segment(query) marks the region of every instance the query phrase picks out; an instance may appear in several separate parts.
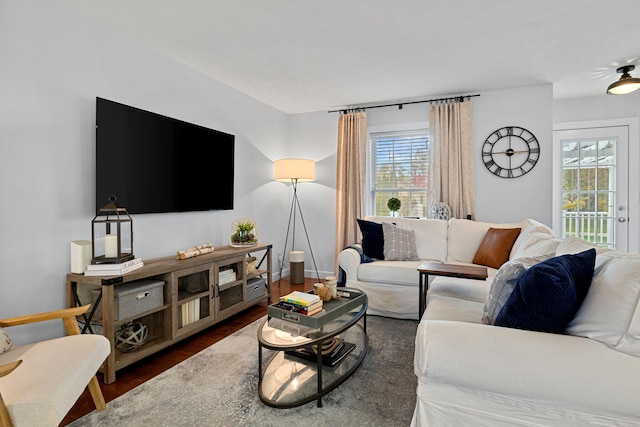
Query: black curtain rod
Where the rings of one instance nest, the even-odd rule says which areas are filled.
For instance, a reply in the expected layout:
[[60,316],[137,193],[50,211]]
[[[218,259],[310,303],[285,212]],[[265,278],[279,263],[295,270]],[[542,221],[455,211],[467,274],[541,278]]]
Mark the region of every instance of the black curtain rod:
[[389,107],[396,107],[396,106],[400,109],[402,109],[404,105],[423,103],[448,102],[450,101],[463,102],[465,98],[469,99],[473,97],[479,97],[481,94],[476,94],[472,95],[466,95],[451,97],[433,99],[417,101],[403,102],[387,104],[357,107],[346,108],[335,110],[331,110],[327,113],[333,113],[338,112],[345,113],[365,110],[367,109]]

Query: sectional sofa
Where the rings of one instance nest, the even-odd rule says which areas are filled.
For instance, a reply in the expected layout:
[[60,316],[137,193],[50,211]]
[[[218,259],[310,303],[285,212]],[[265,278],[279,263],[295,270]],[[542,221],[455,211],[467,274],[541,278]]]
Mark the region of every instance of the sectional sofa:
[[[413,231],[417,260],[361,262],[370,260],[360,246],[347,249],[339,255],[340,266],[346,272],[346,285],[361,289],[369,295],[370,313],[401,318],[418,318],[418,265],[424,260],[472,264],[490,229],[521,229],[503,263],[497,268],[488,267],[487,281],[442,277],[433,277],[429,284],[426,309],[420,320],[415,343],[414,372],[418,378],[417,399],[412,426],[582,426],[589,425],[640,426],[640,256],[601,248],[576,238],[557,239],[546,226],[531,220],[510,224],[493,224],[454,219],[448,221],[369,217],[368,221],[395,223],[396,227]],[[556,299],[563,303],[572,299],[558,292],[556,278],[544,276],[569,274],[578,282],[576,270],[588,275],[587,285],[574,291],[570,317],[551,327],[516,322],[545,319],[557,313]],[[560,261],[590,264],[591,271],[570,263],[568,269]],[[514,312],[521,318],[513,324]]]
[[[511,257],[519,255],[519,249],[523,243],[528,245],[532,238],[541,234],[553,237],[553,232],[546,226],[532,219],[527,219],[519,223],[511,223],[497,224],[458,219],[444,220],[383,217],[369,217],[363,219],[369,223],[383,223],[396,225],[400,229],[413,231],[415,242],[415,259],[410,256],[381,259],[380,255],[370,263],[366,252],[383,255],[382,241],[375,241],[376,235],[372,236],[365,231],[361,245],[355,245],[344,250],[338,256],[339,265],[346,277],[345,286],[362,290],[367,294],[369,302],[368,314],[404,319],[418,319],[418,267],[424,260],[463,264],[472,264],[474,256],[489,228],[499,228],[506,229],[521,228],[521,232],[510,251]],[[466,290],[470,299],[484,298],[487,287],[475,282],[475,287]],[[489,269],[490,278],[495,273],[496,269]],[[538,251],[546,251],[546,247],[538,247]],[[372,247],[370,251],[362,251],[368,247]],[[394,258],[408,258],[403,260],[398,260]]]

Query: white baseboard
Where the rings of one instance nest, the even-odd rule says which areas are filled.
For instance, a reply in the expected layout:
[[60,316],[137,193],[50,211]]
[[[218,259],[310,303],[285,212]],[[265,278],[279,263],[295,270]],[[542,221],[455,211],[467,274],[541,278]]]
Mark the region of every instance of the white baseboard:
[[[329,276],[332,276],[336,273],[329,271],[320,271],[319,269],[318,274],[320,277],[320,281],[324,282],[325,278]],[[305,269],[304,272],[304,278],[312,278],[317,279],[316,272],[315,270],[311,270]],[[274,271],[272,275],[272,281],[276,281],[280,279],[280,273],[279,269]],[[290,269],[288,268],[283,268],[282,273],[282,277],[288,277],[290,273]]]

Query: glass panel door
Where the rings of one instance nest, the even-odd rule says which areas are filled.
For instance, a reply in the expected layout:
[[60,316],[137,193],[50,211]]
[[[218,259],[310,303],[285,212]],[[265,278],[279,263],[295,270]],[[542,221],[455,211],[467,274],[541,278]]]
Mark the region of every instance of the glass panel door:
[[621,127],[592,128],[554,131],[555,152],[559,155],[560,161],[556,161],[554,179],[555,199],[560,201],[554,205],[554,228],[559,237],[574,236],[584,239],[602,246],[626,251],[628,247],[628,175],[628,129]]

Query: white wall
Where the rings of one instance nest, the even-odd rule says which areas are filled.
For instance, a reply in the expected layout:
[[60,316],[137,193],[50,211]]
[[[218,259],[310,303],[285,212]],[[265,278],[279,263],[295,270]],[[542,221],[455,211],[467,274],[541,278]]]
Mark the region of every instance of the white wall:
[[[314,257],[318,274],[321,279],[334,274],[335,242],[335,205],[337,133],[337,115],[324,112],[290,115],[289,120],[289,156],[313,159],[316,163],[316,181],[298,184],[298,196],[308,233],[313,255],[307,250],[308,246],[303,230],[298,222],[296,233],[296,249],[305,251],[305,277],[316,277],[316,271],[313,264]],[[284,253],[284,247],[273,248],[275,253]],[[279,230],[284,240],[286,228]],[[289,241],[286,252],[292,249]],[[289,202],[292,197],[289,184]],[[283,217],[289,211],[279,213]],[[289,264],[285,257],[285,266]]]
[[[551,84],[527,87],[483,92],[479,98],[473,98],[473,136],[476,159],[475,167],[476,187],[476,219],[480,221],[499,222],[518,222],[525,218],[533,218],[545,224],[551,224],[552,214],[552,123],[553,93]],[[522,177],[509,179],[496,177],[487,170],[481,160],[482,145],[491,132],[504,126],[519,126],[527,129],[537,137],[541,150],[539,161],[531,171]]]
[[640,116],[640,91],[626,95],[608,95],[604,94],[600,96],[565,100],[559,100],[554,102],[553,107],[553,123],[559,123],[594,120],[613,119]]
[[[471,98],[472,105],[476,192],[476,220],[492,222],[518,222],[525,218],[533,218],[547,224],[551,224],[551,190],[552,102],[552,85],[541,85],[520,88],[481,92],[479,97]],[[529,130],[538,138],[541,148],[540,160],[530,173],[518,178],[508,179],[496,177],[485,168],[482,162],[481,152],[484,141],[494,130],[506,126],[520,126]],[[403,124],[428,121],[428,104],[405,105],[402,110],[394,107],[367,110],[367,125],[380,130],[386,127],[395,129]]]
[[[286,187],[273,181],[273,160],[286,155],[288,142],[288,116],[246,96],[135,41],[79,14],[56,2],[0,0],[0,58],[0,198],[0,233],[3,245],[0,251],[0,318],[62,308],[65,303],[65,276],[69,269],[69,241],[90,238],[90,223],[95,213],[95,97],[99,96],[236,135],[235,210],[134,216],[134,254],[144,259],[170,255],[194,245],[209,242],[215,245],[227,244],[232,221],[241,215],[256,218],[260,240],[280,246],[287,219],[273,213],[287,210]],[[18,343],[62,334],[62,325],[52,324],[14,328],[10,332]],[[201,186],[202,191],[216,191],[203,172],[201,181],[190,184]]]

